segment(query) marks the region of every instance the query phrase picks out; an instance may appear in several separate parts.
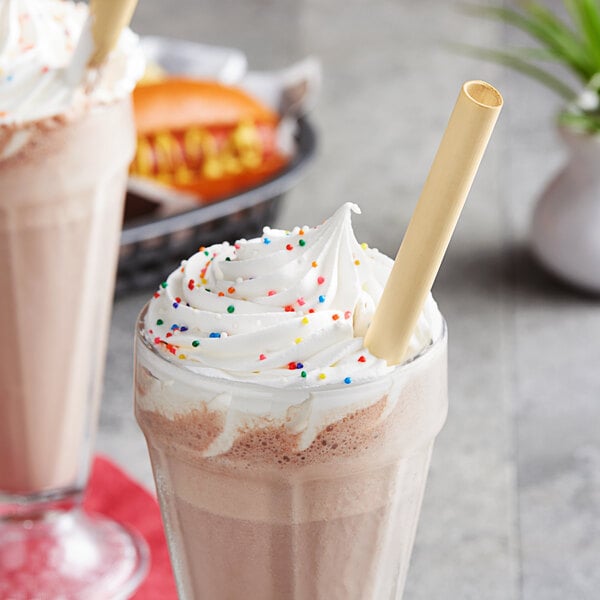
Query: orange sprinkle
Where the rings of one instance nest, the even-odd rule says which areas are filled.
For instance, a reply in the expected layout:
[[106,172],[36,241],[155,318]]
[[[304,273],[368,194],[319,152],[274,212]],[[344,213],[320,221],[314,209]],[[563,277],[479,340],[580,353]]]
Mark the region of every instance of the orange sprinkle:
[[332,314],[332,319],[335,321],[339,319],[340,318],[339,314],[334,314],[333,316]]
[[314,268],[318,267],[318,265],[317,261],[313,261],[312,263],[312,267]]
[[229,287],[228,290],[227,290],[229,294],[231,294],[235,293],[236,289],[233,287]]
[[224,292],[218,292],[218,296],[221,297],[223,297],[225,295]]

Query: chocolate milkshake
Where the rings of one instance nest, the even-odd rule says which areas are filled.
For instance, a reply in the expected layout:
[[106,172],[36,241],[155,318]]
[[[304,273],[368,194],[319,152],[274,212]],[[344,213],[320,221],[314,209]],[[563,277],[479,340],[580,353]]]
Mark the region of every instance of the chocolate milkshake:
[[129,94],[144,67],[136,36],[125,30],[107,65],[99,74],[92,92],[68,83],[65,70],[69,64],[87,15],[86,5],[54,0],[8,0],[0,5],[0,30],[4,33],[0,50],[0,289],[0,312],[3,316],[2,343],[0,347],[0,495],[24,495],[62,488],[81,487],[85,478],[103,367],[128,165],[134,153],[134,133]]
[[163,282],[140,317],[136,343],[136,415],[147,440],[180,597],[186,599],[400,600],[414,539],[433,442],[446,417],[446,340],[443,320],[431,296],[427,301],[411,341],[409,362],[393,368],[364,349],[362,341],[391,269],[393,261],[354,239],[350,218],[354,205],[346,204],[321,226],[283,231],[266,229],[262,238],[203,248]]

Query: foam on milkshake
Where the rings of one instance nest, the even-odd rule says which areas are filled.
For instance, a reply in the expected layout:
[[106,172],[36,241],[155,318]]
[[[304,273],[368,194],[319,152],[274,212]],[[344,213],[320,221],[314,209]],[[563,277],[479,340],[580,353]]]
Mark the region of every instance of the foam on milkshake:
[[128,29],[123,30],[116,46],[105,65],[94,74],[92,87],[87,76],[76,82],[69,79],[67,71],[79,45],[83,48],[93,48],[91,31],[87,23],[88,6],[82,2],[73,2],[62,0],[6,0],[0,4],[0,160],[15,153],[39,133],[40,126],[53,127],[68,118],[75,118],[93,107],[113,102],[128,96],[143,73],[144,58],[136,35]]
[[[162,283],[150,303],[145,319],[146,337],[168,362],[162,361],[148,350],[147,356],[170,391],[143,395],[143,406],[172,418],[206,405],[223,416],[222,431],[203,452],[206,456],[230,450],[239,428],[251,427],[267,413],[285,423],[287,430],[296,435],[299,448],[307,448],[321,429],[350,412],[364,408],[374,398],[381,398],[390,391],[390,367],[363,347],[363,338],[392,266],[391,259],[355,239],[351,224],[351,212],[360,212],[357,206],[346,202],[320,227],[296,227],[291,232],[266,228],[260,238],[202,248]],[[433,298],[428,298],[408,349],[412,358],[440,336],[443,322]],[[327,391],[319,401],[314,403],[314,390]],[[356,387],[367,382],[372,388],[368,394]],[[273,403],[272,387],[282,390]]]

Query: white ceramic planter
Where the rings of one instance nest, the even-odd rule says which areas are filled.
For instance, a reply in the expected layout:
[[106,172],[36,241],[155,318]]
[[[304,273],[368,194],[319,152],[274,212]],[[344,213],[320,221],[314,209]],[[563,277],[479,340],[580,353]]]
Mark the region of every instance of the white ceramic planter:
[[596,136],[574,133],[566,129],[560,129],[561,136],[570,150],[570,158],[564,168],[549,184],[539,199],[533,215],[530,234],[532,250],[542,264],[559,277],[576,286],[600,294],[600,136]]

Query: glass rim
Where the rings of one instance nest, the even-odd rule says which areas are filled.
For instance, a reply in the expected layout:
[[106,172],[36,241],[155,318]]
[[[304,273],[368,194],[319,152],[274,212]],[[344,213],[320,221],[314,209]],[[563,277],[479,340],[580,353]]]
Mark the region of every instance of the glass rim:
[[[143,306],[138,315],[135,328],[135,339],[141,343],[154,357],[177,370],[196,377],[200,380],[208,380],[214,383],[221,383],[225,385],[246,386],[268,390],[278,389],[282,392],[290,392],[306,390],[317,391],[323,391],[344,389],[348,386],[337,384],[313,386],[308,386],[300,388],[292,387],[280,387],[253,381],[229,379],[224,377],[208,376],[186,367],[185,363],[177,363],[169,359],[164,352],[160,352],[155,344],[152,344],[145,332],[144,320],[150,304],[151,298]],[[446,342],[448,337],[447,323],[440,312],[442,323],[441,331],[437,338],[422,349],[415,355],[393,367],[394,368],[384,375],[391,376],[408,370],[428,356],[437,348]],[[373,385],[379,378],[374,378],[364,381],[356,382],[353,387]]]

